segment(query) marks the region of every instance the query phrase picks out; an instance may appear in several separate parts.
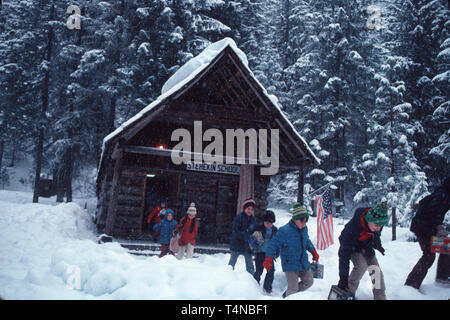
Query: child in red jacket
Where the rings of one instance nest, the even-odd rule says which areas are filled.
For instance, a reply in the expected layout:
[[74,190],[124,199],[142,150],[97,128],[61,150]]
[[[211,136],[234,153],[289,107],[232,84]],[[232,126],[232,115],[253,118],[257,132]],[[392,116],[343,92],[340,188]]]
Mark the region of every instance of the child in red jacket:
[[191,203],[191,204],[187,211],[187,216],[183,217],[177,227],[175,232],[180,235],[179,241],[179,250],[176,257],[181,260],[184,256],[187,251],[187,258],[192,258],[194,250],[195,243],[195,239],[198,233],[198,227],[195,218],[197,212],[195,207],[195,203]]
[[[149,214],[147,220],[148,225],[149,223],[150,230],[152,230],[154,225],[158,224],[160,222],[164,219],[166,210],[167,210],[167,200],[163,199],[161,201],[161,205],[159,206],[154,207],[152,211]],[[154,241],[157,242],[160,234],[160,230],[157,230],[153,232],[152,236]]]

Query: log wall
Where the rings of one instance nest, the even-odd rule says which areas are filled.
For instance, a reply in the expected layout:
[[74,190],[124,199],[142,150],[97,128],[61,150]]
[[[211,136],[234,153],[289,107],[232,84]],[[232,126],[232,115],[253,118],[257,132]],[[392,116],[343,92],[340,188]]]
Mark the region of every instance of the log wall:
[[[173,189],[169,198],[169,207],[175,211],[175,218],[179,221],[185,214],[192,201],[196,204],[199,229],[198,243],[229,243],[233,218],[235,217],[239,186],[239,176],[178,170],[178,171],[159,168],[146,168],[123,165],[118,182],[117,210],[113,230],[113,236],[128,239],[137,239],[141,236],[143,215],[149,214],[144,211],[146,177],[147,173],[164,174],[177,183],[172,183]],[[99,196],[98,209],[98,226],[99,232],[103,232],[112,192],[112,173],[104,178]],[[255,200],[257,204],[255,212],[256,217],[261,216],[267,207],[267,190],[271,177],[260,175],[259,168],[255,168]]]

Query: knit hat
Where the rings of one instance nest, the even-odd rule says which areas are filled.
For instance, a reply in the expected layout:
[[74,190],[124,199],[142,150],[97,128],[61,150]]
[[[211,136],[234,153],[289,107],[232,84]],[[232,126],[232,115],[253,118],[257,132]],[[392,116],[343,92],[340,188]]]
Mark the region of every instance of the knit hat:
[[169,213],[173,215],[171,216],[174,216],[174,211],[171,209],[167,209],[166,211],[165,209],[165,213],[166,217],[168,213],[169,215]]
[[273,223],[275,222],[275,215],[273,211],[269,210],[267,210],[263,218],[263,220],[268,222]]
[[254,200],[250,198],[249,198],[245,200],[244,199],[243,206],[243,210],[244,210],[248,207],[253,206],[251,207],[255,207],[256,204]]
[[388,206],[386,202],[380,202],[371,208],[367,213],[365,217],[366,221],[369,222],[373,223],[380,226],[383,226],[387,224],[389,220],[389,217],[387,212],[388,210]]
[[167,199],[163,198],[162,198],[160,202],[160,204],[164,203],[166,208],[167,206]]
[[191,214],[195,215],[197,214],[197,210],[195,206],[195,203],[191,203],[190,206],[187,211],[187,214]]
[[303,218],[308,218],[309,216],[309,214],[305,207],[300,204],[301,203],[296,202],[293,206],[293,213],[292,220],[299,220]]

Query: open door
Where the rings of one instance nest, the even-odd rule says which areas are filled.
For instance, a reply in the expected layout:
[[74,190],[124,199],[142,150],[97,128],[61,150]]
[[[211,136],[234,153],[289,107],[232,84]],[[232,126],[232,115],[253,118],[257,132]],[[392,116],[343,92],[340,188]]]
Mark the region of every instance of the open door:
[[151,231],[147,222],[148,215],[153,209],[155,207],[160,205],[163,198],[167,199],[168,203],[168,207],[176,212],[176,207],[178,200],[178,179],[176,175],[170,175],[147,174],[145,190],[145,198],[144,211],[141,222],[142,228],[142,233],[150,233]]

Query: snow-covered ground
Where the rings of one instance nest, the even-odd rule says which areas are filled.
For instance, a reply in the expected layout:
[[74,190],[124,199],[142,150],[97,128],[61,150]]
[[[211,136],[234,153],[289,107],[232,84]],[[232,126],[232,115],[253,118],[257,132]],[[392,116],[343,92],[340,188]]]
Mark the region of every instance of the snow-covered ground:
[[[178,261],[172,255],[161,258],[131,255],[117,243],[98,244],[90,215],[83,209],[85,201],[79,198],[75,203],[55,205],[54,199],[46,199],[38,204],[30,204],[31,192],[0,190],[0,298],[9,299],[195,299],[280,299],[286,287],[285,277],[281,270],[281,262],[277,260],[272,296],[264,295],[260,287],[246,271],[243,257],[239,258],[234,271],[227,265],[230,254],[200,255],[195,259]],[[398,229],[398,241],[390,242],[390,228],[383,230],[383,244],[386,250],[385,257],[377,253],[380,265],[384,273],[388,299],[449,299],[450,289],[434,285],[434,276],[436,272],[436,263],[431,268],[422,286],[425,296],[403,285],[406,277],[421,255],[418,244],[405,241],[409,236],[408,229]],[[286,299],[326,299],[331,285],[338,282],[338,244],[319,252],[321,264],[325,265],[325,279],[316,279],[312,287],[305,292],[292,295]],[[362,299],[372,299],[370,278],[365,274],[356,297]],[[275,208],[278,228],[289,221],[289,212]],[[313,217],[308,224],[310,236],[314,244],[316,239],[316,221]],[[341,219],[335,219],[335,244],[343,227]]]

